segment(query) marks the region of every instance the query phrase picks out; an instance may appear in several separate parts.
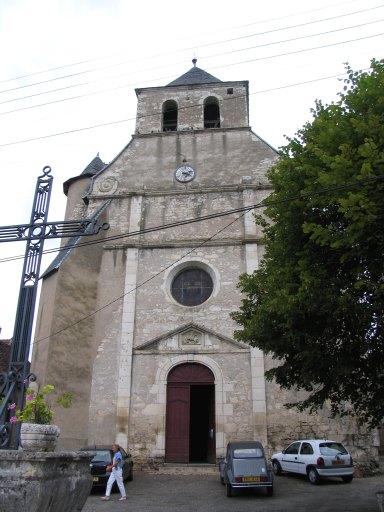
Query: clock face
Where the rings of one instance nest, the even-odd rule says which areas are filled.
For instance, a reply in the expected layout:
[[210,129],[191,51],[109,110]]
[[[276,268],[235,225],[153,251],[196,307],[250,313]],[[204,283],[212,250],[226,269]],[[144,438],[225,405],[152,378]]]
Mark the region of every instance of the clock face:
[[191,166],[185,165],[183,165],[176,169],[175,173],[175,177],[177,181],[184,183],[188,182],[194,179],[195,175],[195,171]]

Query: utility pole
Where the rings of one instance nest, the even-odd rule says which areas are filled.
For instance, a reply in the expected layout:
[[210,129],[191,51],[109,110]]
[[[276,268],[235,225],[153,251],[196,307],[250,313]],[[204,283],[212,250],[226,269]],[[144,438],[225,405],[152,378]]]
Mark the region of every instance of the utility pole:
[[51,223],[47,222],[53,178],[50,167],[46,166],[37,180],[30,220],[29,224],[6,226],[0,227],[0,242],[23,241],[27,242],[22,273],[15,324],[12,340],[8,372],[0,373],[0,448],[11,449],[17,449],[19,445],[19,425],[12,426],[9,421],[9,405],[15,403],[18,410],[24,407],[25,391],[29,381],[36,381],[36,375],[29,373],[29,356],[41,261],[45,239],[64,238],[93,235],[110,227],[107,223],[100,224],[99,221],[85,220],[64,221]]

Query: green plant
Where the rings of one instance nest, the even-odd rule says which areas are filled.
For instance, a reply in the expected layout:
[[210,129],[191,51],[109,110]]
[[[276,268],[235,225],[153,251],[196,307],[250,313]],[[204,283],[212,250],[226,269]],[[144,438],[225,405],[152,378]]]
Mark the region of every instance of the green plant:
[[[46,397],[55,391],[54,385],[47,384],[37,391],[30,388],[27,389],[26,394],[26,399],[24,409],[16,411],[16,415],[9,420],[13,423],[17,421],[40,424],[50,424],[53,417],[53,412],[51,408],[51,404],[47,401]],[[56,403],[64,408],[68,408],[71,406],[73,397],[72,393],[66,392],[56,399]],[[11,406],[8,408],[12,409],[15,408]]]

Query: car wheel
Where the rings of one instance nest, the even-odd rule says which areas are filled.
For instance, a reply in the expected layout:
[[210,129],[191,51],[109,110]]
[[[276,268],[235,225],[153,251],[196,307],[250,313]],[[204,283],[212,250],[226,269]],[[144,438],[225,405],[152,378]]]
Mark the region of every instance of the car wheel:
[[232,497],[233,495],[233,489],[231,484],[229,483],[227,483],[226,486],[226,493],[227,497]]
[[269,496],[273,496],[273,486],[269,487],[266,488],[267,492],[268,497]]
[[274,474],[278,476],[282,474],[282,469],[280,464],[275,458],[272,462],[272,467]]
[[344,483],[348,483],[352,482],[353,478],[353,475],[344,475],[346,476],[342,476],[342,480]]
[[310,467],[307,471],[308,478],[311,483],[315,485],[319,484],[320,479],[319,475],[317,471],[314,467]]

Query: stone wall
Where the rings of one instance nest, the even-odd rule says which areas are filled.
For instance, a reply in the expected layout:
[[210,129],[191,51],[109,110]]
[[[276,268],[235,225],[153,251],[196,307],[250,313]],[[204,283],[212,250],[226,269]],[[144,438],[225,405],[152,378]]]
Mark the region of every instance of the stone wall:
[[[286,409],[285,404],[305,399],[307,395],[304,391],[290,390],[284,390],[274,382],[267,381],[266,385],[268,432],[268,448],[270,453],[281,450],[296,439],[315,438],[336,440],[343,443],[351,453],[353,457],[361,461],[366,461],[377,457],[378,453],[373,441],[373,432],[358,424],[354,417],[338,417],[332,418],[330,409],[326,405],[316,413],[300,412],[294,408]],[[266,357],[266,369],[270,368],[275,364],[271,358]]]
[[0,512],[81,512],[92,487],[92,479],[89,465],[92,455],[85,452],[38,452],[10,451],[0,450]]

